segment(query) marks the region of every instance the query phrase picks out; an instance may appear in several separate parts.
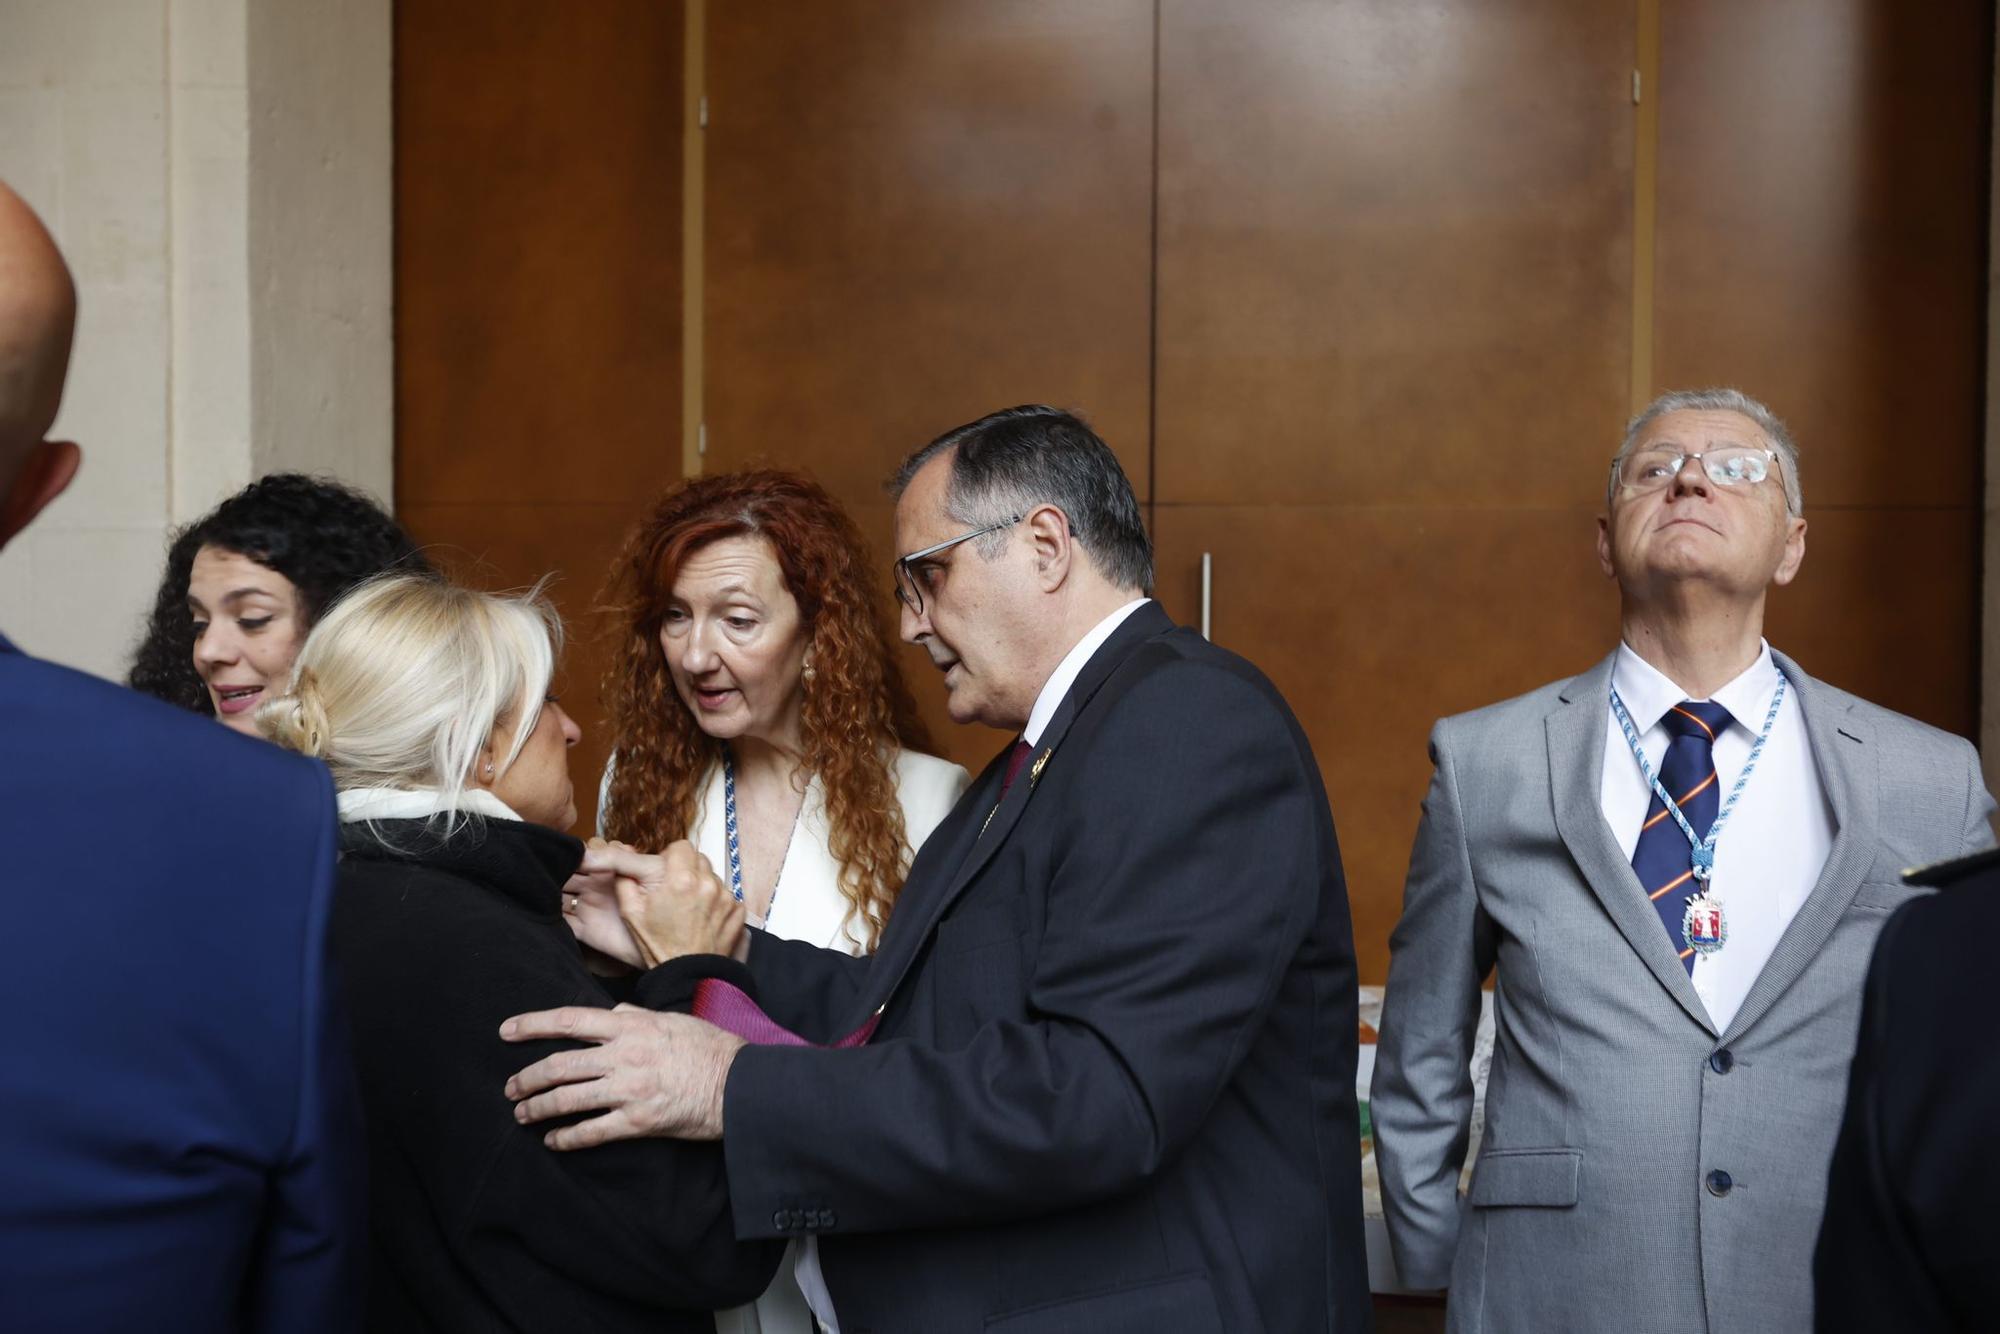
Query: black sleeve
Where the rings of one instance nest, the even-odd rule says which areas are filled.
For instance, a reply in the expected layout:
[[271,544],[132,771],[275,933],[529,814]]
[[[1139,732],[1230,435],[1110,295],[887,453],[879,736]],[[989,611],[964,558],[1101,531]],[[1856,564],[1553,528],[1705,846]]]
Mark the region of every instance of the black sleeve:
[[1886,1330],[1951,1328],[1914,1237],[1908,1228],[1896,1170],[1886,1161],[1893,1139],[1886,1124],[1887,1096],[1893,1091],[1896,1017],[1892,987],[1911,910],[1922,908],[1920,900],[1892,914],[1879,937],[1866,982],[1858,1044],[1851,1071],[1845,1112],[1830,1165],[1826,1206],[1814,1259],[1816,1330],[1821,1334]]
[[756,985],[755,993],[760,1005],[773,1020],[811,1042],[829,1044],[846,1035],[831,1030],[848,1018],[859,997],[871,960],[754,930],[747,965]]
[[626,1000],[651,1010],[686,1012],[690,1009],[698,982],[710,978],[732,984],[755,999],[758,995],[757,985],[750,972],[742,963],[721,955],[687,955],[674,958],[634,977]]
[[1076,762],[1046,898],[1051,912],[1026,989],[1027,1020],[989,1023],[959,1050],[894,1039],[847,1051],[750,1046],[737,1055],[725,1088],[725,1137],[737,1224],[743,1236],[771,1235],[786,1206],[804,1198],[835,1203],[843,1230],[866,1231],[987,1222],[1059,1210],[1133,1189],[1194,1139],[1268,1013],[1281,976],[1312,925],[1332,851],[1319,836],[1324,805],[1284,716],[1267,695],[1237,677],[1185,662],[1154,672],[1130,689]]

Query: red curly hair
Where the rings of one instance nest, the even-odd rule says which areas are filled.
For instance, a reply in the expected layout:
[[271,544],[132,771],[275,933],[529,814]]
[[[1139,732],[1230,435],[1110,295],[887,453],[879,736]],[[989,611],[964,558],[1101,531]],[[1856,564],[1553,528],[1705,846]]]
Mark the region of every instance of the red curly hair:
[[887,606],[857,527],[818,484],[791,472],[765,469],[694,478],[670,490],[628,537],[613,567],[604,601],[620,623],[604,690],[617,753],[603,825],[610,838],[653,849],[689,836],[699,791],[711,766],[720,763],[724,744],[702,732],[675,691],[659,635],[677,574],[691,552],[739,534],[763,536],[775,547],[785,586],[796,600],[812,652],[813,681],[801,694],[803,769],[823,781],[832,855],[841,867],[840,886],[865,948],[874,949],[912,859],[892,769],[898,748],[924,749],[929,743],[876,608]]

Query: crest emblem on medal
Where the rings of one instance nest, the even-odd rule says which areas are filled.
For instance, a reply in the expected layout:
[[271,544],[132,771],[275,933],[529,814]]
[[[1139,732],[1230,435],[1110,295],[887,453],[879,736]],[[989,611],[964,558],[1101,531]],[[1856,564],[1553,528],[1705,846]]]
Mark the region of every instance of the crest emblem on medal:
[[1690,897],[1685,905],[1682,926],[1682,935],[1687,946],[1701,955],[1710,955],[1720,950],[1726,942],[1727,936],[1726,918],[1722,904],[1703,893]]

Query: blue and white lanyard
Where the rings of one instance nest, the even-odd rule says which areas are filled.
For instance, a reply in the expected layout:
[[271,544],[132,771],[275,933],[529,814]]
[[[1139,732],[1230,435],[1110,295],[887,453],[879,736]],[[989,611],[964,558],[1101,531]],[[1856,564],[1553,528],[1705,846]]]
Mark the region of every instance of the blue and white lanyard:
[[1770,735],[1786,693],[1788,681],[1782,670],[1778,669],[1778,684],[1761,730],[1727,799],[1721,808],[1705,839],[1699,838],[1675,801],[1660,782],[1644,753],[1637,730],[1615,687],[1610,691],[1610,703],[1642,772],[1654,793],[1658,795],[1691,844],[1692,875],[1702,885],[1704,894],[1712,875],[1716,844],[1747,782]]
[[[743,883],[733,754],[726,745],[723,750],[725,839],[730,885],[734,898],[739,902],[744,901],[745,896]],[[769,916],[775,901],[777,888],[774,884],[770,903],[766,907],[765,920],[769,920]]]

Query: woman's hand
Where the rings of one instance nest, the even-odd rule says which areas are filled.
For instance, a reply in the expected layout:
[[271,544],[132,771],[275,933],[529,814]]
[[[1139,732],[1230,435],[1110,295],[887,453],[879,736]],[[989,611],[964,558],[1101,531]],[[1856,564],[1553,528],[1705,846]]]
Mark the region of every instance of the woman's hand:
[[585,858],[584,869],[610,871],[621,919],[638,951],[641,966],[649,968],[681,955],[711,953],[741,958],[747,952],[748,940],[743,907],[726,888],[707,861],[687,841],[678,841],[656,856],[640,853],[622,844],[592,845]]
[[563,887],[563,911],[573,933],[581,943],[632,968],[644,967],[639,949],[621,916],[616,889],[616,872],[600,854],[612,846],[599,837],[589,840],[582,865]]

